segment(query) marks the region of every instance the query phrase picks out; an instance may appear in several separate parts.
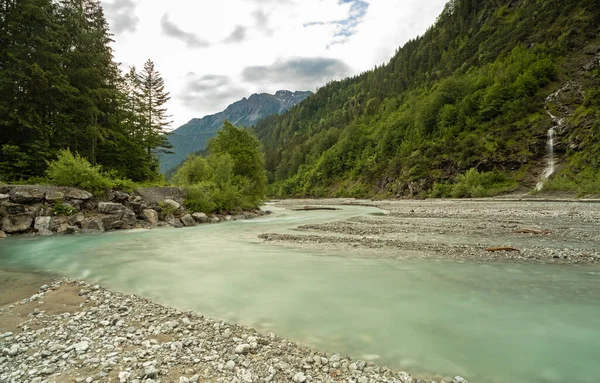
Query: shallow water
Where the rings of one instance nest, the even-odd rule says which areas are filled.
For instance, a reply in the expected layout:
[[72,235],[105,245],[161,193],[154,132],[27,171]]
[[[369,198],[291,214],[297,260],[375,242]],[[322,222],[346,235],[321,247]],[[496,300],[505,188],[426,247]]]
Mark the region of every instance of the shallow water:
[[291,232],[296,226],[376,213],[376,209],[364,207],[345,207],[339,211],[294,212],[277,210],[275,214],[264,218],[183,229],[140,230],[99,235],[9,239],[0,242],[0,263],[2,267],[34,270],[87,279],[119,291],[135,293],[183,309],[192,309],[210,316],[251,326],[265,332],[271,331],[317,349],[348,354],[420,375],[462,376],[473,382],[547,383],[552,382],[597,382],[600,371],[600,269],[596,266],[538,265],[515,263],[479,263],[421,260],[393,260],[304,250],[300,251],[262,244],[257,235],[263,232]]

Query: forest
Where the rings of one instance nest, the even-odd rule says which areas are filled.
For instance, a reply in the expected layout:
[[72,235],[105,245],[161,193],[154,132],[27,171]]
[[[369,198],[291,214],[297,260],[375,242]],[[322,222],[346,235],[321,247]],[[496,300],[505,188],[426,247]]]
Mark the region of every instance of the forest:
[[[562,159],[561,171],[547,184],[547,188],[575,190],[581,193],[600,190],[599,97],[598,64],[582,71],[581,64],[599,51],[600,3],[592,0],[504,1],[452,0],[424,35],[411,40],[398,50],[388,63],[355,77],[329,83],[311,97],[282,116],[272,116],[258,123],[255,129],[264,146],[271,194],[277,196],[359,196],[484,197],[510,191],[523,187],[532,189],[543,169],[547,131],[553,123],[545,108],[567,120],[566,128],[558,133],[558,150]],[[545,98],[569,81],[576,82],[582,94],[565,104],[545,103]]]
[[152,61],[148,60],[139,72],[134,68],[122,74],[111,47],[112,37],[99,0],[0,0],[0,182],[45,182],[49,164],[67,150],[113,179],[125,179],[140,182],[159,180],[157,153],[169,149],[165,134],[170,122],[164,105],[169,97],[163,80]]

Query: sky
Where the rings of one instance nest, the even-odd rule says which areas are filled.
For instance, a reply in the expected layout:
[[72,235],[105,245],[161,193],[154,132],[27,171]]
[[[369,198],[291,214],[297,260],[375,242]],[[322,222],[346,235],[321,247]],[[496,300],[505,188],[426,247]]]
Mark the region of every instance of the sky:
[[133,65],[140,70],[147,59],[152,59],[164,79],[171,99],[167,105],[172,121],[172,130],[192,119],[219,112],[235,101],[255,93],[273,93],[278,90],[309,90],[313,91],[330,81],[358,74],[389,61],[397,49],[410,39],[422,34],[433,24],[445,5],[445,0],[164,0],[101,0],[115,40],[113,46],[116,58],[125,72]]

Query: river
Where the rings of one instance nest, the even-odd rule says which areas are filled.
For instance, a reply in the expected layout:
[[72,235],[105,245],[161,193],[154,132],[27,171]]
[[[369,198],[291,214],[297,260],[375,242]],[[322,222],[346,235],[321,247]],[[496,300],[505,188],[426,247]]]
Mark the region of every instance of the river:
[[4,269],[43,271],[59,275],[86,279],[118,291],[137,294],[182,309],[191,309],[209,316],[253,327],[264,332],[270,331],[316,349],[347,354],[425,377],[462,375],[471,382],[497,383],[597,382],[600,371],[600,271],[598,266],[552,265],[507,262],[479,263],[417,259],[401,260],[368,256],[357,250],[351,253],[305,250],[265,244],[256,237],[262,232],[292,233],[298,225],[380,214],[374,207],[345,206],[339,211],[294,211],[274,208],[274,214],[258,219],[179,229],[136,230],[95,235],[9,238],[0,242],[0,263]]

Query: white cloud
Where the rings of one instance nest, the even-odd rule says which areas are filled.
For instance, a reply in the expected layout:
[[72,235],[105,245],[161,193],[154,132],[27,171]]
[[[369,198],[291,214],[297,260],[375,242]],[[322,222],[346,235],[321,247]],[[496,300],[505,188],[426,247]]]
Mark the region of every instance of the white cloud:
[[217,2],[202,0],[102,0],[115,35],[116,58],[126,67],[133,65],[140,67],[150,57],[164,77],[172,98],[168,106],[175,122],[175,128],[191,119],[220,111],[233,102],[254,92],[274,92],[279,89],[300,90],[314,90],[330,79],[356,74],[388,61],[398,47],[423,32],[433,23],[445,4],[445,0],[224,0]]

